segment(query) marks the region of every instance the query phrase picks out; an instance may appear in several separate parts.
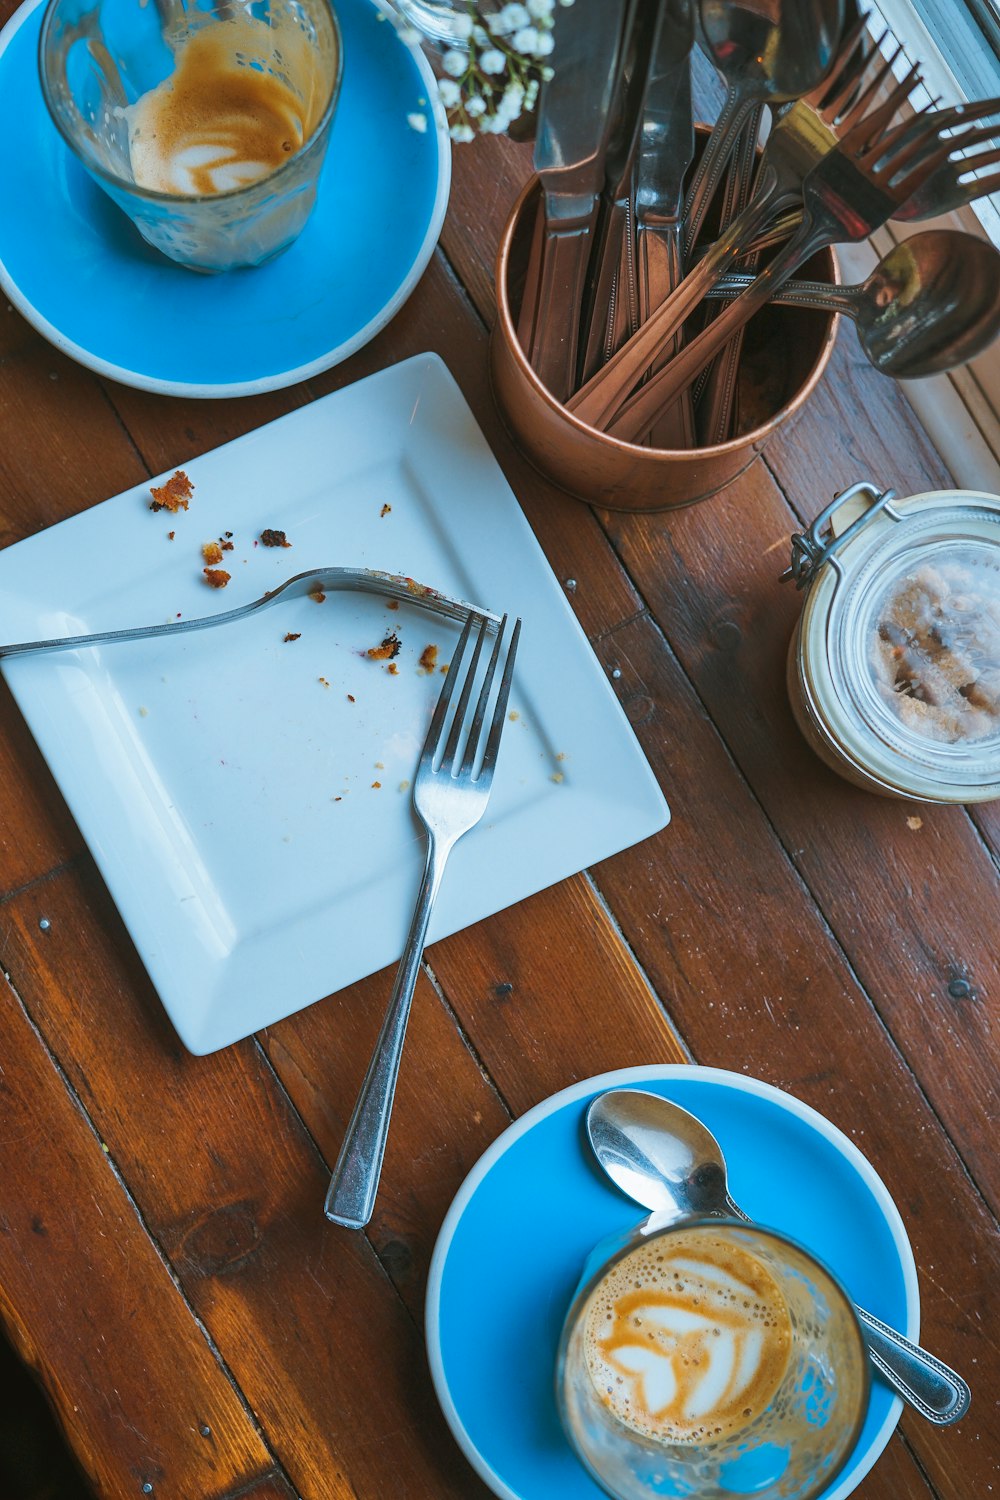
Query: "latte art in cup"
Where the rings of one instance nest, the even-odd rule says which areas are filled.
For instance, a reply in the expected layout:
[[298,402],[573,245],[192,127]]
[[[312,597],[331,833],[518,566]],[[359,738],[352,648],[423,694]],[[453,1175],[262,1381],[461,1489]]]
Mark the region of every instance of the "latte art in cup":
[[638,1247],[615,1264],[591,1294],[584,1334],[587,1369],[601,1401],[619,1421],[644,1436],[668,1443],[704,1444],[726,1438],[746,1427],[771,1404],[788,1366],[794,1336],[786,1299],[770,1271],[746,1249],[709,1227],[693,1227]]
[[246,17],[198,26],[174,46],[174,72],[124,111],[128,123],[131,166],[136,184],[163,194],[203,196],[238,190],[271,174],[302,148],[317,126],[330,92],[321,58],[308,47],[305,37],[288,22],[267,24]]

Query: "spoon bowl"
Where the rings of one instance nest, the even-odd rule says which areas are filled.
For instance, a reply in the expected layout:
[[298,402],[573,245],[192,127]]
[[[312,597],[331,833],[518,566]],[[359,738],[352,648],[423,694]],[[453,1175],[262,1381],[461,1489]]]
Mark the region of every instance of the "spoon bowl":
[[[777,305],[812,307],[822,311],[843,313],[855,322],[861,348],[872,365],[881,373],[897,380],[919,378],[949,370],[975,357],[992,343],[1000,331],[1000,252],[993,244],[958,230],[926,230],[894,246],[863,283],[833,288],[819,282],[789,281],[772,300]],[[723,278],[709,295],[736,297],[752,283],[752,276],[733,275]]]

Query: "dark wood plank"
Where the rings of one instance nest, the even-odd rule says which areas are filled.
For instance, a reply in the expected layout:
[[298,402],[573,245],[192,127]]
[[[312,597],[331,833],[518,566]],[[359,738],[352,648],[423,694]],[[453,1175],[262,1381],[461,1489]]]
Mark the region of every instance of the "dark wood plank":
[[[549,1094],[580,1079],[621,1066],[687,1060],[662,1006],[620,941],[589,881],[580,875],[430,949],[429,961],[503,1097],[517,1115]],[[656,848],[671,837],[669,829],[606,863],[611,869],[654,861]]]
[[[412,1497],[468,1494],[468,1473],[443,1424],[423,1363],[419,1334],[364,1236],[332,1228],[321,1213],[329,1173],[258,1047],[249,1041],[203,1059],[186,1055],[164,1018],[102,886],[86,864],[26,890],[3,907],[6,961],[30,1012],[78,1091],[151,1234],[245,1395],[294,1487],[302,1494],[334,1498],[378,1493],[385,1479],[388,1442],[395,1486]],[[123,1341],[133,1379],[158,1355],[156,1343]],[[52,1321],[39,1330],[39,1348],[51,1347],[65,1357],[66,1329]],[[105,1323],[124,1332],[119,1305],[108,1309]],[[47,1201],[74,1203],[78,1189],[69,1186]],[[142,1302],[143,1281],[130,1278],[130,1295]],[[40,943],[37,923],[44,914],[51,924]],[[120,1300],[120,1288],[111,1282],[101,1294]],[[23,1254],[27,1230],[20,1226],[15,1243]],[[167,1361],[162,1378],[180,1380]],[[201,1496],[196,1484],[180,1492]]]
[[[102,1143],[66,1087],[15,994],[6,985],[0,1015],[3,1117],[0,1163],[5,1189],[0,1221],[0,1312],[19,1355],[36,1370],[98,1496],[133,1496],[148,1482],[168,1493],[213,1498],[245,1485],[275,1465],[236,1392],[140,1222]],[[0,910],[4,937],[10,933],[10,907]]]
[[776,579],[787,558],[786,536],[796,522],[763,467],[758,465],[733,492],[706,506],[665,518],[606,517],[609,533],[679,655],[683,666],[827,918],[850,962],[995,1211],[1000,1210],[1000,1167],[981,1126],[996,1111],[1000,1044],[989,1018],[989,998],[1000,994],[1000,954],[993,939],[998,888],[996,869],[964,809],[932,807],[873,797],[826,770],[806,746],[791,717],[784,681],[784,661],[802,597]]

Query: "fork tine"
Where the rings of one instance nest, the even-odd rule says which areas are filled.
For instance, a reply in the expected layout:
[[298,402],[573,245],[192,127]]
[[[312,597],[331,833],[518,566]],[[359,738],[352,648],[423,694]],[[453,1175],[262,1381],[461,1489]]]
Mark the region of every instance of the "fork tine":
[[497,634],[476,707],[467,742],[466,750],[461,770],[462,774],[471,774],[477,753],[482,727],[502,644],[503,633],[506,627],[507,617],[505,613],[500,629]]
[[442,736],[444,723],[449,705],[454,692],[460,666],[466,649],[474,619],[481,618],[471,611],[467,617],[430,722],[421,757],[422,762],[426,756],[432,761]]
[[515,660],[521,629],[521,618],[516,618],[507,657],[481,768],[480,775],[491,774],[496,762],[510,692]]
[[814,91],[805,100],[825,115],[839,108],[856,83],[859,74],[867,64],[868,53],[863,44],[866,32],[865,17],[860,17],[842,39],[836,57],[830,70]]
[[479,629],[469,669],[465,674],[459,699],[452,722],[447,744],[441,762],[441,768],[447,766],[449,771],[453,771],[457,755],[468,705],[477,672],[483,645],[486,635],[486,621],[480,618]]
[[840,144],[849,150],[855,147],[864,150],[882,134],[903,104],[921,80],[919,69],[914,65],[881,104],[869,109],[869,105],[892,65],[893,57],[878,72],[867,90],[852,108],[843,122],[844,135]]

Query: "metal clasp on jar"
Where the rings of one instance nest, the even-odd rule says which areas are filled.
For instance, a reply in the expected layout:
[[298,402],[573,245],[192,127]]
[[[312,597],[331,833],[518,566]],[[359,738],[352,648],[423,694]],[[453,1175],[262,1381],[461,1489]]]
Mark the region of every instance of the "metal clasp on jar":
[[[891,505],[896,493],[893,489],[880,490],[869,481],[861,481],[838,493],[804,532],[792,534],[791,543],[791,565],[781,576],[781,581],[794,579],[799,590],[805,589],[825,565],[830,564],[842,579],[842,569],[836,555],[855,535],[878,515],[883,513],[898,522],[905,518]],[[862,494],[869,496],[869,503],[865,510],[842,531],[838,532],[833,518],[846,504]]]

